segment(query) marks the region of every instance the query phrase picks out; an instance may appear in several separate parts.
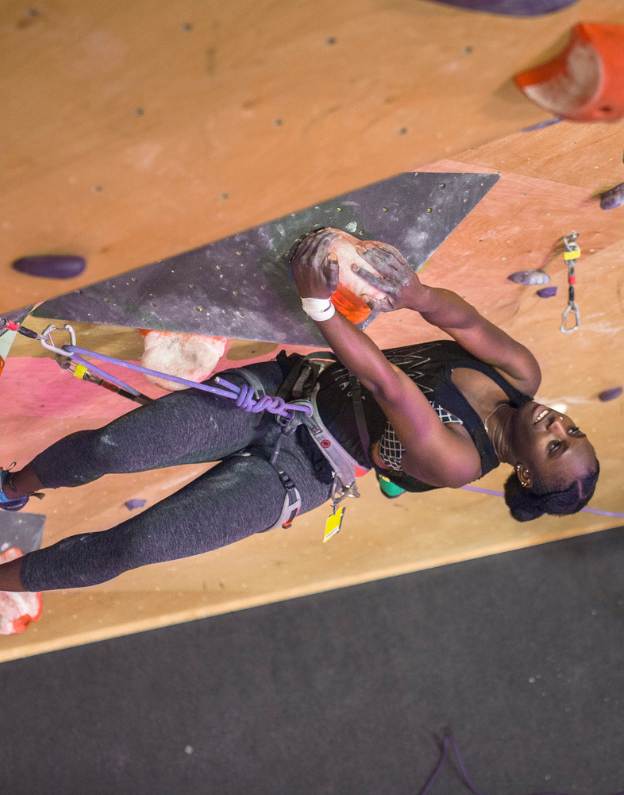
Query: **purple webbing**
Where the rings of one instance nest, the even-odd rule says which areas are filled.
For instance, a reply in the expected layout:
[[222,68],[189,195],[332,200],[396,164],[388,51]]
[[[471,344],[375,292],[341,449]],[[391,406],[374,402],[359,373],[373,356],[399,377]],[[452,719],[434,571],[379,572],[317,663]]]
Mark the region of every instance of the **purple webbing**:
[[107,373],[82,357],[86,356],[121,366],[134,371],[160,378],[223,397],[235,400],[237,406],[248,412],[257,413],[264,411],[287,418],[290,412],[297,411],[310,414],[312,409],[306,405],[288,404],[280,397],[265,395],[257,401],[253,396],[253,389],[245,384],[240,387],[221,378],[220,381],[229,388],[225,389],[214,386],[203,384],[143,367],[129,362],[71,345],[67,345],[63,347],[71,356],[72,360],[83,365],[110,382],[137,395],[140,394],[129,385],[112,375]]
[[470,778],[464,763],[454,739],[450,733],[446,733],[442,740],[440,751],[440,756],[435,767],[424,786],[420,791],[418,795],[428,795],[431,787],[435,782],[445,761],[449,755],[450,748],[455,758],[456,766],[462,781],[473,795],[482,795]]
[[468,773],[456,743],[452,735],[448,734],[448,739],[454,754],[456,763],[458,767],[463,781],[473,795],[481,795],[481,793],[471,779]]
[[[431,786],[434,784],[446,759],[450,756],[449,749],[451,750],[455,758],[456,768],[460,775],[462,781],[468,789],[474,795],[483,795],[470,778],[456,743],[452,735],[448,733],[443,737],[440,747],[440,755],[435,767],[418,795],[429,795]],[[532,795],[565,795],[564,793],[553,791],[541,792],[533,792]],[[619,791],[613,795],[624,795],[624,791]]]
[[444,737],[438,760],[435,767],[429,776],[423,787],[419,792],[418,795],[428,795],[431,787],[436,780],[448,753],[448,738]]

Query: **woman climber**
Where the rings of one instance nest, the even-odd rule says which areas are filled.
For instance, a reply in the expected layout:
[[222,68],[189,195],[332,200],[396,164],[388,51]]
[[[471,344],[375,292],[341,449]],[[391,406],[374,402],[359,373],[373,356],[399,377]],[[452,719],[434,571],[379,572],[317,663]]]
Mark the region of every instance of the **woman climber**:
[[[399,490],[420,491],[468,484],[505,462],[514,468],[505,485],[505,498],[513,517],[522,522],[546,514],[569,514],[581,510],[593,493],[600,469],[593,446],[570,418],[532,400],[541,380],[539,365],[529,350],[487,320],[453,291],[424,286],[397,249],[382,243],[356,241],[356,250],[375,272],[354,264],[352,270],[372,286],[370,302],[377,312],[409,308],[453,338],[381,351],[360,329],[334,310],[330,297],[338,285],[338,264],[330,249],[337,231],[325,228],[302,238],[291,255],[292,273],[306,312],[314,319],[337,359],[313,378],[317,412],[342,455],[362,472],[373,466],[383,485]],[[216,461],[221,462],[168,498],[109,530],[76,535],[0,566],[0,591],[39,591],[95,585],[136,567],[203,553],[273,527],[296,512],[308,512],[335,496],[335,469],[315,441],[306,423],[297,425],[289,434],[273,415],[246,413],[221,397],[191,389],[172,393],[124,415],[100,429],[72,433],[45,450],[19,472],[0,471],[0,507],[18,511],[40,489],[80,486],[109,473],[128,473],[183,464]],[[302,356],[281,357],[221,374],[235,384],[251,383],[268,394],[293,395],[293,373],[301,373]],[[303,384],[305,398],[311,386]]]

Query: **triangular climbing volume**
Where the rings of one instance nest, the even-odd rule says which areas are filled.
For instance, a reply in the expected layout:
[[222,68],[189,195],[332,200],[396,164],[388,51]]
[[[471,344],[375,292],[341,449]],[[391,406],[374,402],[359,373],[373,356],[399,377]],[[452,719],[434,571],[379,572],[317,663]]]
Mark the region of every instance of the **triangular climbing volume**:
[[467,173],[416,173],[402,174],[351,192],[213,243],[125,273],[44,303],[35,314],[44,317],[147,329],[158,329],[314,346],[324,341],[315,326],[301,311],[300,300],[289,275],[287,255],[297,238],[315,228],[332,226],[361,238],[381,240],[396,246],[417,270],[473,209],[498,180],[498,175]]

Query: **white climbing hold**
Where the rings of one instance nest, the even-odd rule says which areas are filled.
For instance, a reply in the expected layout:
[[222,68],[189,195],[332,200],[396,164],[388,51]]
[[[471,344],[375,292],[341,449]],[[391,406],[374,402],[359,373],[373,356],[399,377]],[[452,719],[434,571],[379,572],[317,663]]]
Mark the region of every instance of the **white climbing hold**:
[[[211,376],[224,353],[228,338],[184,333],[151,330],[144,332],[144,352],[140,362],[143,367],[198,382],[204,381]],[[179,384],[154,376],[146,376],[149,380],[165,389],[173,391],[187,389],[185,385]]]

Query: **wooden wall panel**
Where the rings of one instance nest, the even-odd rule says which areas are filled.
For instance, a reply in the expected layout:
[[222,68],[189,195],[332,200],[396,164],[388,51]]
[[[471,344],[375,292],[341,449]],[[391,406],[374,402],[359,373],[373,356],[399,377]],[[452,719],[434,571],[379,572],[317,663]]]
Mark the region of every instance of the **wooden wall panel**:
[[44,0],[33,17],[22,3],[11,1],[0,8],[1,93],[4,119],[0,151],[0,228],[5,278],[10,274],[11,289],[0,293],[0,311],[64,291],[63,284],[11,274],[7,264],[15,257],[40,251],[74,251],[89,258],[89,270],[71,285],[77,286],[202,244],[336,194],[504,136],[548,116],[513,87],[510,77],[560,44],[578,18],[624,20],[620,0],[585,0],[559,13],[525,20],[468,12],[422,0],[347,0],[343,3],[240,0],[228,3],[185,0],[179,3],[119,2],[82,4],[72,0]]

